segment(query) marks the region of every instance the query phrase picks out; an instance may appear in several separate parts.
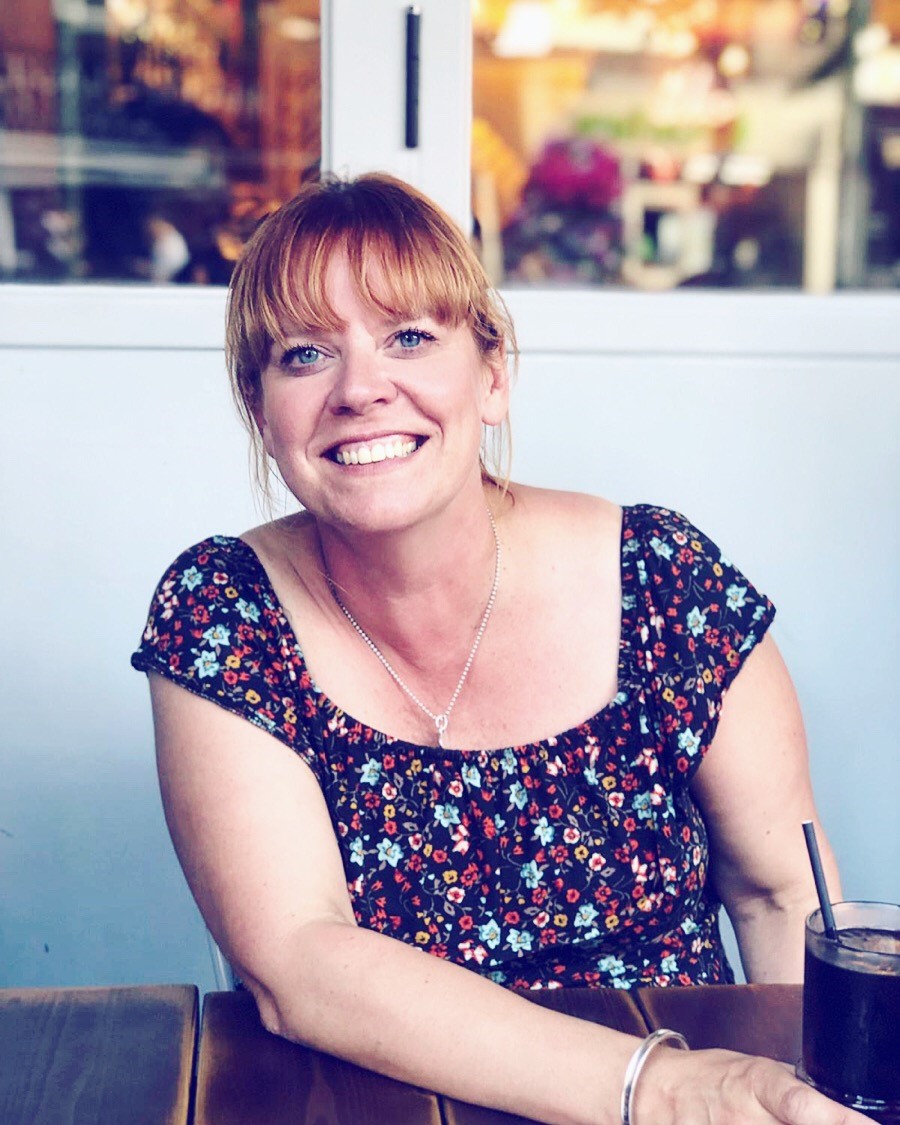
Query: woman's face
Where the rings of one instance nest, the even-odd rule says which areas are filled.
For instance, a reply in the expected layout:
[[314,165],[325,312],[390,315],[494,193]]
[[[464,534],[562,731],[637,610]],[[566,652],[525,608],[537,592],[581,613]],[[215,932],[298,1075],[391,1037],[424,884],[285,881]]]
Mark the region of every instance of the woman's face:
[[507,416],[508,384],[503,355],[484,359],[467,325],[443,326],[428,314],[397,321],[361,303],[344,256],[335,258],[327,274],[328,299],[343,325],[335,332],[297,325],[287,326],[287,346],[275,346],[261,379],[262,395],[256,416],[267,452],[274,458],[289,489],[304,506],[324,522],[365,531],[398,530],[433,516],[461,497],[480,495],[479,449],[483,424],[496,425]]

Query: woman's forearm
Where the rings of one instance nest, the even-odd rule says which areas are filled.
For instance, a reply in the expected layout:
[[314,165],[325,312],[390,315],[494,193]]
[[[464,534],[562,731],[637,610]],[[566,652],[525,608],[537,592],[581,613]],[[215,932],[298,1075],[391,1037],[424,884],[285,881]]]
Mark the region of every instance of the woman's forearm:
[[388,937],[341,923],[323,921],[304,926],[266,983],[249,984],[257,999],[263,1023],[276,1033],[348,1059],[373,1070],[468,1101],[521,1114],[552,1124],[614,1125],[619,1119],[619,1101],[626,1064],[639,1039],[543,1008],[463,968],[418,951]]

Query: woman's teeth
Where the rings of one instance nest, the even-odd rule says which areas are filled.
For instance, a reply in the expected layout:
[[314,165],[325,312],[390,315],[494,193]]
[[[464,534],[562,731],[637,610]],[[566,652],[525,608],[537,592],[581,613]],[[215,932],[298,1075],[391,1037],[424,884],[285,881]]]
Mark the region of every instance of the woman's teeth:
[[394,459],[408,457],[417,447],[417,442],[413,440],[397,440],[388,442],[380,442],[369,445],[361,445],[345,451],[340,450],[334,455],[337,463],[345,465],[363,465],[380,462],[386,459]]

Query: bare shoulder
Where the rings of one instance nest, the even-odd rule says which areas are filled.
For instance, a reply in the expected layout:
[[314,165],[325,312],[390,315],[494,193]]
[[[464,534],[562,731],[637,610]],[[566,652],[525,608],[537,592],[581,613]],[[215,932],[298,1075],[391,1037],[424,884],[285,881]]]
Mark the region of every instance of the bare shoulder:
[[576,558],[610,552],[617,560],[621,533],[622,509],[618,504],[601,497],[583,493],[512,485],[510,489],[511,501],[508,507],[510,532],[533,549],[543,544],[556,554]]

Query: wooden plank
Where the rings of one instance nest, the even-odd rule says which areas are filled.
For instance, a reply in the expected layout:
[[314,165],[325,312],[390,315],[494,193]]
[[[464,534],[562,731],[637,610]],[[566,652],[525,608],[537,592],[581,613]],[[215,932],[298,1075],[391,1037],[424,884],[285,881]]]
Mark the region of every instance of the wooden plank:
[[261,1025],[252,996],[244,992],[206,994],[204,1002],[197,1075],[195,1125],[334,1125],[345,1122],[355,1125],[386,1125],[391,1122],[406,1125],[442,1125],[437,1095],[364,1069],[346,1061],[300,1046],[268,1033]]
[[0,1122],[50,1125],[186,1125],[189,1119],[191,1084],[198,1017],[198,992],[195,986],[148,986],[140,987],[0,990]]
[[694,1049],[717,1047],[773,1058],[794,1065],[801,1054],[802,989],[800,985],[715,985],[680,988],[641,989],[636,994],[637,1001],[651,1027],[668,1027],[683,1033]]
[[[627,991],[608,988],[564,988],[523,992],[519,993],[533,1002],[569,1015],[638,1036],[646,1035],[649,1029],[643,1013]],[[441,1103],[445,1125],[533,1125],[530,1119],[463,1102],[442,1096]]]

